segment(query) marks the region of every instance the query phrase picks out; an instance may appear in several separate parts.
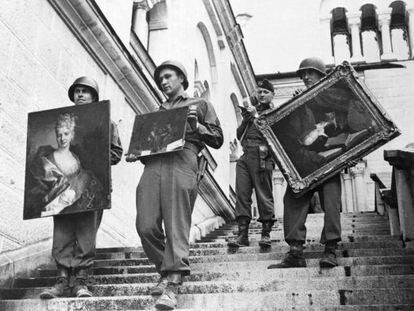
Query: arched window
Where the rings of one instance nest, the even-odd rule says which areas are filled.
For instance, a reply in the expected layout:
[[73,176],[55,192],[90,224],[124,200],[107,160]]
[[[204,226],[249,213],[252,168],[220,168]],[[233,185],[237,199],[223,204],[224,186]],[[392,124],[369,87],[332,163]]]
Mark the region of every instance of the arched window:
[[350,42],[350,36],[347,18],[346,16],[346,12],[345,8],[338,7],[332,10],[332,20],[331,29],[333,44],[335,63],[340,63],[345,60],[349,60],[351,55],[352,48]]
[[410,56],[409,42],[408,27],[408,17],[406,13],[406,9],[404,1],[395,1],[389,6],[392,8],[391,17],[391,22],[390,26],[391,30],[391,38],[392,50],[397,59],[408,59]]
[[377,16],[376,9],[373,4],[366,4],[361,7],[361,26],[362,48],[364,57],[366,62],[380,62],[381,49],[380,51],[381,46],[380,41],[381,38],[380,33],[378,30],[378,20]]

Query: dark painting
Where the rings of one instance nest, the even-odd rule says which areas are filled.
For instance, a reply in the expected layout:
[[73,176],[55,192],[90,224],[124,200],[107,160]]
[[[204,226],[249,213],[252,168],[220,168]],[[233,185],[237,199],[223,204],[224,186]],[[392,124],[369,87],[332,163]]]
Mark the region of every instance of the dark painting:
[[110,118],[109,114],[110,108],[109,100],[90,104],[80,105],[29,113],[28,118],[28,128],[26,162],[26,171],[24,209],[24,219],[82,212],[110,208]]
[[359,79],[351,66],[347,62],[337,67],[330,74],[301,94],[277,108],[267,112],[258,121],[259,127],[268,141],[275,159],[293,191],[300,195],[313,188],[345,167],[349,161],[356,160],[369,153],[393,138],[399,135],[399,131],[369,90]]
[[151,155],[171,152],[179,150],[182,150],[185,142],[184,139],[188,107],[182,107],[177,109],[163,110],[135,116],[135,120],[128,153],[128,158],[138,158]]

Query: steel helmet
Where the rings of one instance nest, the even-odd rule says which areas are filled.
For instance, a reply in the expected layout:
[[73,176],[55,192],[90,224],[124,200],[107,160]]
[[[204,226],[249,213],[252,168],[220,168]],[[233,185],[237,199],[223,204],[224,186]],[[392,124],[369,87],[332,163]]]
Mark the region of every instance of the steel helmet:
[[301,61],[299,68],[296,72],[299,77],[301,75],[301,71],[309,69],[312,69],[317,71],[323,75],[324,77],[326,74],[326,70],[324,62],[319,58],[315,57],[309,57],[311,58],[307,58]]
[[84,76],[77,78],[70,87],[68,91],[68,95],[71,101],[74,102],[74,95],[75,87],[79,85],[84,86],[86,86],[92,89],[93,93],[94,94],[97,101],[99,100],[99,88],[97,82],[93,79],[89,77],[85,76]]
[[154,74],[154,78],[159,89],[161,90],[161,86],[160,84],[159,77],[161,70],[167,68],[171,68],[177,71],[183,75],[184,77],[183,86],[185,91],[187,89],[189,84],[188,81],[187,77],[187,73],[183,65],[180,63],[176,61],[171,60],[167,60],[160,64],[155,70]]

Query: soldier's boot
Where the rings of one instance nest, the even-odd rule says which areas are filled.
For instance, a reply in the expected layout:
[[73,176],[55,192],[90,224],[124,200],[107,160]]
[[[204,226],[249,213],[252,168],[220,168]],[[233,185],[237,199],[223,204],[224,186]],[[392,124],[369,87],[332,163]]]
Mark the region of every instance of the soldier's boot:
[[45,290],[40,294],[40,298],[43,299],[50,299],[54,298],[61,297],[66,294],[69,290],[69,271],[68,269],[63,267],[59,267],[58,270],[58,274],[56,282],[53,287],[49,288]]
[[336,255],[336,250],[338,246],[336,241],[329,241],[325,244],[325,248],[324,253],[322,258],[320,259],[319,264],[321,268],[330,268],[338,266]]
[[79,298],[90,297],[92,297],[92,293],[88,290],[87,284],[88,278],[88,273],[87,269],[78,269],[75,275],[75,279],[73,289],[73,295]]
[[248,232],[250,221],[250,219],[246,217],[240,217],[238,220],[238,234],[237,238],[235,238],[229,239],[228,244],[227,242],[228,247],[232,248],[236,248],[245,246],[249,246]]
[[150,291],[150,295],[154,296],[158,296],[162,295],[168,284],[168,281],[166,276],[160,276],[160,277],[156,286],[152,287]]
[[167,277],[168,283],[162,294],[157,300],[155,304],[155,308],[158,310],[174,310],[177,304],[177,299],[176,297],[178,294],[179,289],[182,283],[181,273],[170,273]]
[[290,245],[290,249],[286,256],[285,257],[281,262],[277,264],[273,264],[268,266],[268,269],[289,268],[302,267],[306,267],[306,262],[304,256],[303,250],[304,248],[302,243],[300,242],[295,242]]
[[271,243],[270,232],[272,231],[273,221],[266,221],[262,223],[262,229],[261,238],[259,242],[260,247],[264,248],[268,248],[271,247]]

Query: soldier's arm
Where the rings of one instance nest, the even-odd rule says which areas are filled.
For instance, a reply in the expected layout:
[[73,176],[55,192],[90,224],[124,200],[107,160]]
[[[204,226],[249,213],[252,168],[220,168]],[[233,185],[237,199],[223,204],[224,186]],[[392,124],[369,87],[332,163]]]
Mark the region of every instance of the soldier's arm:
[[197,130],[198,137],[207,145],[213,148],[217,149],[221,147],[223,143],[223,133],[221,128],[220,123],[215,112],[214,108],[211,103],[205,101],[204,105],[200,105],[201,111],[201,120],[199,123]]
[[112,120],[111,122],[111,134],[110,132],[111,137],[110,152],[111,161],[111,165],[114,165],[120,162],[123,152],[123,150],[121,142],[119,135],[118,129],[116,125]]

